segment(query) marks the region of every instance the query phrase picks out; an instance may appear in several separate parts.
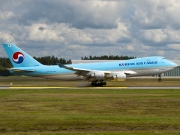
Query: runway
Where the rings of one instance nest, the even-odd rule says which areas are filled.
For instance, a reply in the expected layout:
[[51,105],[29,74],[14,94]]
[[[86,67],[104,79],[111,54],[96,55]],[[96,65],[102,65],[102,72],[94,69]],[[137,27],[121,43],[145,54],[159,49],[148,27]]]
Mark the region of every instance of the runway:
[[46,87],[40,86],[0,86],[0,89],[180,89],[180,87],[107,87],[109,86],[103,87],[69,87],[53,86]]

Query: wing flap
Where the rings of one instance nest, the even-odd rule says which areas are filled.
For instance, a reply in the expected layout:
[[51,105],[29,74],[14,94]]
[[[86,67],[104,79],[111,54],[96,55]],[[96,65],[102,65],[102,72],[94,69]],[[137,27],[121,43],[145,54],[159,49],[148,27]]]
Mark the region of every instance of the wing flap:
[[85,76],[83,75],[88,74],[91,70],[84,69],[78,68],[69,67],[62,64],[58,64],[59,67],[64,68],[70,70],[75,71],[75,74],[79,75],[77,76],[82,76],[80,75]]
[[136,72],[131,70],[117,71],[107,71],[93,70],[85,69],[70,67],[62,64],[58,64],[59,66],[59,67],[74,71],[75,71],[74,75],[75,74],[79,76],[83,76],[86,80],[88,80],[94,76],[94,75],[99,73],[100,74],[102,75],[100,76],[104,76],[104,79],[111,78],[113,77],[111,76],[117,75],[119,76],[121,74],[125,74],[127,76],[138,74]]

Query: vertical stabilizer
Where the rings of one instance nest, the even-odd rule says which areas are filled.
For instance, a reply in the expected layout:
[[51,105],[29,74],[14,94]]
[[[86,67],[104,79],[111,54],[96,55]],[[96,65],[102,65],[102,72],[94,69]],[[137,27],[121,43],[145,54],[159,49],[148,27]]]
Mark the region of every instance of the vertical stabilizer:
[[15,67],[31,67],[43,65],[40,63],[28,54],[15,45],[11,43],[5,43],[3,44],[2,44],[11,62],[14,68]]

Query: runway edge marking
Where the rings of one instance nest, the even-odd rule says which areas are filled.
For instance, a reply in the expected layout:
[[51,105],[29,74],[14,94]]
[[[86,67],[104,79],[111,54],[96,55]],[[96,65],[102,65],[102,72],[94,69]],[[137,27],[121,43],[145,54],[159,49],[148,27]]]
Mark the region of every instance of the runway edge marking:
[[129,87],[35,87],[31,86],[33,87],[27,86],[29,87],[24,86],[26,87],[20,86],[11,87],[13,86],[9,87],[6,88],[13,89],[85,89],[83,88],[90,89],[126,89]]

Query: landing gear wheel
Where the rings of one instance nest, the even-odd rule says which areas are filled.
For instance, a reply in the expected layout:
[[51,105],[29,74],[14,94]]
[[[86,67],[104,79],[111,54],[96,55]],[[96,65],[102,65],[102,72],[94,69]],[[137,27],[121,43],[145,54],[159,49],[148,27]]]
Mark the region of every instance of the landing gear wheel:
[[163,80],[160,78],[157,80],[160,82]]
[[103,85],[106,85],[108,83],[104,82],[103,81]]
[[91,86],[96,86],[97,84],[97,79],[96,81],[92,81],[91,84]]
[[158,78],[159,76],[158,81],[161,82],[162,81],[161,77],[161,73],[160,75],[159,73]]
[[98,81],[99,80],[96,80],[91,82],[91,86],[93,86],[97,87],[97,86],[101,87],[107,84],[107,83],[102,80]]

